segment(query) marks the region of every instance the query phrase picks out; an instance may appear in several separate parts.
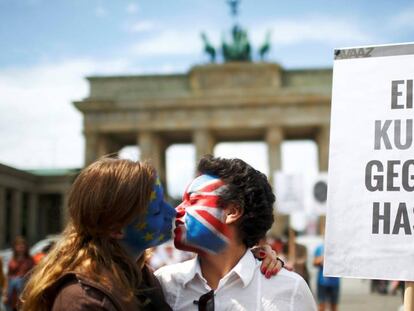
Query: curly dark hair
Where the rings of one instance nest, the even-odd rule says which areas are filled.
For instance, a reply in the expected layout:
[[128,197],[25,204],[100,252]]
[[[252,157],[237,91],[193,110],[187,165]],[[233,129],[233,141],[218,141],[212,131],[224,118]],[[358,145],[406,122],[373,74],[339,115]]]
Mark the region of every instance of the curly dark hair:
[[224,208],[227,204],[232,203],[237,205],[243,209],[243,214],[238,225],[239,232],[243,242],[247,247],[251,247],[257,244],[265,235],[270,228],[274,220],[273,211],[273,204],[276,200],[266,176],[243,161],[239,159],[226,159],[213,157],[212,155],[205,155],[200,160],[197,169],[198,173],[213,175],[218,177],[224,181],[227,185],[220,195],[219,205]]

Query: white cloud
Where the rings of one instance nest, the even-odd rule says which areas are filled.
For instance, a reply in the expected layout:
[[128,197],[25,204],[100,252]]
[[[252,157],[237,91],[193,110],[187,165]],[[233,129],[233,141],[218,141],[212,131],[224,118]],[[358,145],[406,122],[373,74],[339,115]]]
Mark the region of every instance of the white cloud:
[[106,17],[108,14],[107,10],[103,7],[101,6],[99,6],[95,8],[95,15],[100,18]]
[[131,32],[136,33],[143,32],[147,32],[156,29],[156,25],[151,21],[138,21],[128,26],[128,30]]
[[127,13],[130,14],[137,14],[135,13],[139,12],[139,8],[138,4],[134,3],[129,3],[126,8]]
[[[82,130],[82,116],[74,107],[72,102],[83,98],[88,95],[88,84],[84,77],[100,73],[125,74],[131,71],[132,65],[126,60],[120,60],[108,62],[85,59],[75,59],[52,64],[39,65],[27,68],[16,68],[0,70],[0,134],[0,162],[9,165],[19,168],[59,168],[82,167],[84,154]],[[194,173],[195,163],[195,151],[193,145],[175,145],[167,150],[168,185],[171,195],[179,196]],[[268,170],[266,149],[263,143],[234,144],[219,144],[215,151],[217,155],[229,157],[240,157],[264,172]],[[135,146],[124,149],[124,156],[135,159],[139,158],[139,151]],[[164,70],[174,70],[166,64]],[[287,158],[295,165],[293,156]]]
[[311,41],[337,45],[346,44],[352,44],[373,41],[375,38],[373,34],[365,30],[357,21],[349,20],[345,18],[328,18],[320,16],[304,16],[293,19],[284,19],[274,22],[265,23],[252,28],[252,41],[257,46],[263,43],[265,35],[268,29],[272,31],[272,43],[281,46],[285,46],[295,44],[306,43]]
[[[296,18],[284,19],[274,22],[264,22],[260,24],[247,25],[249,36],[255,48],[258,48],[264,41],[267,31],[271,29],[272,35],[272,44],[279,46],[288,46],[298,44],[306,44],[311,42],[324,43],[337,46],[372,42],[377,39],[374,34],[368,31],[357,21],[351,20],[344,18],[329,18],[321,16],[304,16]],[[191,29],[170,30],[159,31],[149,38],[140,41],[133,45],[131,49],[134,54],[139,55],[188,55],[201,54],[203,50],[203,44],[200,36],[201,30]],[[209,27],[208,35],[213,45],[219,48],[223,31]],[[149,30],[150,26],[155,25],[148,22],[141,22],[136,25],[136,30]],[[226,37],[231,36],[227,32]]]
[[202,52],[202,44],[199,32],[195,30],[182,31],[176,30],[166,30],[160,32],[149,39],[143,40],[133,45],[131,49],[134,54],[139,55],[185,55],[198,54]]
[[86,59],[64,61],[59,63],[39,65],[27,68],[14,68],[0,70],[0,133],[0,162],[21,168],[58,167],[79,167],[83,165],[83,149],[82,120],[81,115],[72,104],[72,101],[82,99],[87,95],[88,87],[85,76],[93,74],[117,71],[118,72],[126,72],[130,67],[127,62],[122,60],[111,62],[99,62]]

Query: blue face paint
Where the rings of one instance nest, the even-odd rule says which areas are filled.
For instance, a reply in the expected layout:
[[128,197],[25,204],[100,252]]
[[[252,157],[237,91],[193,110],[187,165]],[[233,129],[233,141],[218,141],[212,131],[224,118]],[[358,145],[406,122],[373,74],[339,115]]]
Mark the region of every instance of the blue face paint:
[[136,259],[143,253],[145,249],[159,245],[167,241],[171,238],[172,224],[176,214],[175,209],[170,205],[164,201],[164,193],[163,188],[158,177],[157,178],[151,196],[149,205],[145,215],[137,218],[123,229],[124,237],[121,241],[131,255]]

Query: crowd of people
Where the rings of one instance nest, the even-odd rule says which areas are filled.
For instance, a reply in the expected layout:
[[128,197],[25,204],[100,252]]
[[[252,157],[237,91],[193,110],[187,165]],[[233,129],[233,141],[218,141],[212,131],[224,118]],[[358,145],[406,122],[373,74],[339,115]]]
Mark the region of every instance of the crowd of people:
[[46,254],[53,245],[52,243],[48,244],[39,252],[31,256],[29,252],[29,244],[23,236],[17,236],[14,240],[12,246],[12,255],[7,265],[7,273],[5,274],[3,270],[3,263],[0,257],[0,287],[2,294],[2,298],[0,304],[0,311],[2,307],[7,311],[12,311],[17,310],[20,295],[26,282],[28,273],[34,268]]
[[[297,262],[291,267],[302,275],[282,268],[285,262],[273,253],[269,246],[250,250],[260,244],[273,223],[273,206],[275,197],[266,176],[240,159],[226,159],[204,156],[197,165],[197,175],[184,192],[182,203],[175,209],[165,201],[163,188],[152,164],[108,157],[99,159],[81,171],[71,187],[67,206],[70,220],[61,237],[45,258],[43,254],[32,258],[28,251],[28,245],[24,239],[18,238],[13,245],[13,255],[3,288],[3,300],[9,310],[68,310],[68,306],[73,310],[215,310],[241,307],[245,310],[316,310],[316,305],[308,283],[309,279],[300,268],[301,262]],[[184,257],[167,262],[175,253],[171,243],[163,255],[168,264],[176,260],[192,259],[176,264],[163,266],[154,274],[149,266],[150,250],[170,240],[174,222],[174,247],[187,252]],[[164,265],[155,261],[153,256],[152,265],[158,267]],[[299,259],[303,250],[299,247],[296,251]]]
[[[287,266],[302,277],[308,285],[311,288],[311,274],[308,268],[308,251],[306,246],[296,242],[296,237],[298,233],[289,228],[281,237],[268,237],[267,241],[278,254],[282,258],[285,260]],[[323,244],[319,244],[313,252],[310,263],[317,269],[314,282],[315,284],[315,295],[317,299],[319,311],[326,311],[324,310],[334,311],[338,311],[338,306],[340,294],[340,279],[333,277],[326,277],[323,275],[324,255],[324,249]],[[324,224],[321,222],[321,233],[324,234]]]

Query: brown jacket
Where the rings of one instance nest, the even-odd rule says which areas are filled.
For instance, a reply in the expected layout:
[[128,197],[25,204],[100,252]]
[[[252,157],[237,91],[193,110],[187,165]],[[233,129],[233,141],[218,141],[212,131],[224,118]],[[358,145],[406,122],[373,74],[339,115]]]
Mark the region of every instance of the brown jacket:
[[148,267],[144,267],[143,272],[143,283],[139,295],[130,299],[126,298],[122,287],[118,286],[113,281],[111,287],[97,283],[77,273],[71,272],[65,274],[59,279],[48,293],[48,300],[51,301],[50,311],[82,311],[86,310],[97,311],[136,311],[138,310],[147,311],[151,310],[168,311],[172,310],[165,301],[160,285],[158,281]]

